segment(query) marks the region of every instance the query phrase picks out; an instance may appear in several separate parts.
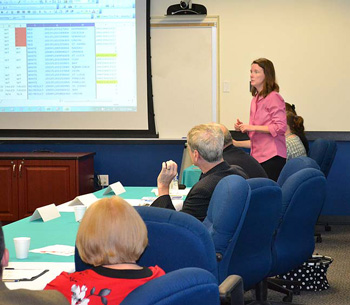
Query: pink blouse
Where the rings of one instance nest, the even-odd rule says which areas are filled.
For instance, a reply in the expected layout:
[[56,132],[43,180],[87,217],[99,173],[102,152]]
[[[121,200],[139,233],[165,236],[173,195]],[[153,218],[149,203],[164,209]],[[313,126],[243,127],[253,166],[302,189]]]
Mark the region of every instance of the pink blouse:
[[251,141],[251,155],[260,163],[268,160],[277,155],[286,158],[287,154],[285,135],[285,132],[287,128],[286,118],[285,103],[283,99],[279,93],[273,91],[265,97],[259,96],[255,96],[252,100],[251,104],[249,125],[261,125],[268,126],[270,133],[265,133],[253,131],[248,133]]

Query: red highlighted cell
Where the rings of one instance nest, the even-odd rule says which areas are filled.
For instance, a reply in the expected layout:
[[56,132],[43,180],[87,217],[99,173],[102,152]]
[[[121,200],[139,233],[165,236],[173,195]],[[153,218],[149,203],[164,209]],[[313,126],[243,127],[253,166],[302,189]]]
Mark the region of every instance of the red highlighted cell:
[[26,28],[15,28],[15,46],[18,47],[26,47]]

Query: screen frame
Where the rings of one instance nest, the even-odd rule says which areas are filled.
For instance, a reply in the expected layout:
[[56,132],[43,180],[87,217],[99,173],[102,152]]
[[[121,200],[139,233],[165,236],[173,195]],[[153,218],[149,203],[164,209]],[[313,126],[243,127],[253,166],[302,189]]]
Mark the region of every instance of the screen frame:
[[150,30],[150,0],[145,0],[146,4],[146,57],[147,101],[147,109],[148,129],[91,129],[31,129],[33,130],[25,129],[0,129],[0,138],[59,138],[68,138],[66,139],[79,138],[85,139],[94,138],[102,138],[104,139],[109,138],[113,139],[118,138],[158,138],[159,136],[156,130],[155,123],[155,117],[153,101],[152,70],[151,72],[151,53]]

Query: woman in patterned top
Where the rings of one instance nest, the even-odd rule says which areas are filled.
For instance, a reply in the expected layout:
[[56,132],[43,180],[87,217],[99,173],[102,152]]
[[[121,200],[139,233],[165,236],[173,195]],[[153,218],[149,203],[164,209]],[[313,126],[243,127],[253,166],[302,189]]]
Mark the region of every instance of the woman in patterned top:
[[76,246],[83,261],[94,266],[92,269],[71,273],[63,272],[47,285],[44,289],[54,289],[59,291],[74,305],[98,305],[119,304],[132,290],[149,281],[165,274],[163,270],[157,266],[153,267],[141,267],[135,263],[144,251],[148,243],[147,230],[145,223],[135,209],[120,197],[114,196],[113,197],[100,199],[88,208],[80,224],[76,240]]
[[[308,154],[309,150],[309,144],[303,129],[303,132],[298,134],[298,135],[304,146],[306,151],[306,154]],[[286,112],[291,112],[295,115],[297,116],[296,107],[294,104],[290,104],[287,102],[285,102],[286,110]]]
[[291,112],[287,112],[287,130],[285,134],[286,138],[287,152],[287,161],[293,158],[301,156],[307,156],[306,151],[304,146],[300,138],[300,136],[304,135],[304,131],[303,118],[300,116],[298,116]]

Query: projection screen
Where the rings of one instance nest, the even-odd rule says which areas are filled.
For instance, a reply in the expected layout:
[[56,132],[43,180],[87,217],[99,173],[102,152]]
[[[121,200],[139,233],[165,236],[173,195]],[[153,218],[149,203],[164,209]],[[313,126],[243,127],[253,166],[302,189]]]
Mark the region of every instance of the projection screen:
[[0,3],[0,136],[77,137],[156,137],[154,119],[150,65],[149,18],[149,0],[32,0],[21,2],[11,0]]

